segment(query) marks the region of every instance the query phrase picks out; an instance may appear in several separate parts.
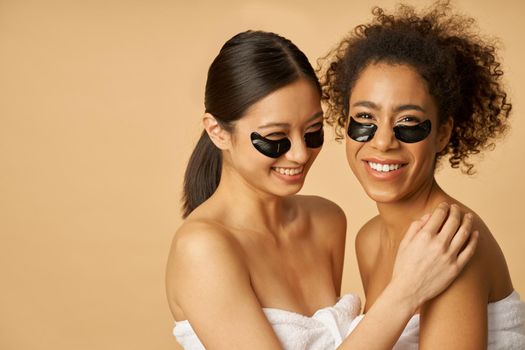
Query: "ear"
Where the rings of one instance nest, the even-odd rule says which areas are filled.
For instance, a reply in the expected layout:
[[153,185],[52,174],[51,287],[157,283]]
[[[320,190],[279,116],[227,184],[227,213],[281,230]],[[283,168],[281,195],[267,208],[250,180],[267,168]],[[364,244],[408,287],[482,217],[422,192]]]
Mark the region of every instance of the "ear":
[[454,124],[454,121],[452,117],[448,117],[447,120],[440,125],[438,130],[437,139],[438,153],[443,151],[448,144],[451,136]]
[[211,140],[219,149],[224,150],[229,148],[231,143],[231,137],[230,133],[223,128],[214,116],[206,112],[202,120],[204,128]]

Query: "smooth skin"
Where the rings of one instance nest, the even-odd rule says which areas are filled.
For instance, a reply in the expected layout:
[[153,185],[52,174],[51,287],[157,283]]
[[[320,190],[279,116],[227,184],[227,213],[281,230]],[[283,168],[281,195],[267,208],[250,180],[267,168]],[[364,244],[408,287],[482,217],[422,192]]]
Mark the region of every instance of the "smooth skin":
[[[356,82],[350,98],[350,115],[362,115],[358,121],[375,123],[379,126],[375,136],[370,142],[360,143],[346,137],[347,159],[354,173],[369,196],[376,201],[379,214],[362,227],[356,238],[357,257],[366,297],[365,312],[370,312],[391,280],[395,258],[406,230],[412,221],[442,202],[453,203],[451,207],[464,213],[472,213],[470,209],[443,191],[438,185],[434,177],[436,154],[443,150],[449,140],[453,125],[452,118],[441,125],[438,120],[436,105],[428,90],[426,83],[413,68],[406,65],[394,65],[383,63],[375,63],[365,68]],[[470,214],[474,229],[480,233],[478,248],[472,260],[448,289],[435,298],[423,304],[420,310],[420,349],[481,349],[487,347],[487,303],[505,299],[513,290],[506,262],[500,248],[487,227],[478,215]],[[397,124],[412,124],[431,119],[433,129],[428,139],[409,145],[394,138],[392,127]],[[400,170],[381,174],[370,167],[369,163],[402,164]]]
[[[346,222],[344,214],[337,205],[321,197],[295,195],[303,185],[305,175],[320,150],[305,147],[304,134],[323,127],[319,95],[310,82],[301,79],[274,92],[253,105],[236,124],[233,133],[225,132],[211,115],[204,115],[204,125],[212,141],[223,151],[223,172],[216,193],[189,215],[174,237],[167,266],[166,282],[169,305],[176,320],[188,320],[206,349],[282,349],[279,341],[261,308],[276,308],[310,316],[321,308],[334,305],[340,295],[345,242]],[[460,212],[443,203],[431,214],[412,223],[400,248],[391,283],[386,287],[365,319],[339,349],[390,349],[410,317],[422,302],[438,294],[452,281],[474,253],[477,242],[477,234],[470,235],[472,222],[467,218],[462,220]],[[292,148],[277,160],[263,156],[251,145],[249,135],[253,130],[268,138],[290,137]],[[302,169],[302,175],[288,176],[277,173],[279,168]]]

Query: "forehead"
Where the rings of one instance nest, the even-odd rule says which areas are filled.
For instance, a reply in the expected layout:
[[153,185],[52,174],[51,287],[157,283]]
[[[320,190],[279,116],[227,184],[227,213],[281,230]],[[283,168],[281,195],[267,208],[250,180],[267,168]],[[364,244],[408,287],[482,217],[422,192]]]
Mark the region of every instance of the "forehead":
[[300,79],[279,89],[271,93],[257,102],[248,109],[243,117],[238,121],[238,125],[242,124],[254,127],[265,124],[272,123],[284,123],[292,125],[302,124],[307,121],[313,115],[321,110],[320,101],[320,96],[313,84],[305,79]]
[[414,68],[407,65],[399,64],[376,63],[368,65],[361,73],[354,85],[350,99],[350,106],[358,101],[370,101],[382,106],[392,106],[396,104],[417,104],[427,108],[433,108],[434,102],[428,90],[428,85],[424,79]]

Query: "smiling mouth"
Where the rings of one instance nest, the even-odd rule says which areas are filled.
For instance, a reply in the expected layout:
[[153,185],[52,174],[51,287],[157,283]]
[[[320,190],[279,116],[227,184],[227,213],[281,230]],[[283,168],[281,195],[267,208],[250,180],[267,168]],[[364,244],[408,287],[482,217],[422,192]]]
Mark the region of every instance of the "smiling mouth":
[[272,167],[272,169],[280,174],[287,176],[292,176],[297,175],[302,173],[304,168],[302,165],[301,167],[295,168],[274,167]]
[[380,172],[386,173],[397,170],[405,166],[407,165],[398,163],[394,164],[384,164],[372,162],[367,162],[368,165],[374,170]]

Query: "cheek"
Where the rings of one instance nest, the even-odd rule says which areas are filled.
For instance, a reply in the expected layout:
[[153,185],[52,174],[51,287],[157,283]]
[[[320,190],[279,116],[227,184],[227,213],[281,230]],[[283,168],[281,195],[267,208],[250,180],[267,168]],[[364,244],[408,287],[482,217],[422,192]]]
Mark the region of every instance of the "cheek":
[[358,161],[357,156],[359,151],[363,145],[364,144],[360,143],[354,141],[347,138],[346,145],[346,153],[347,161],[350,166],[354,172]]
[[409,151],[411,153],[415,163],[418,165],[418,175],[424,177],[433,176],[435,166],[436,150],[433,142],[426,142],[422,141],[419,145],[414,144]]
[[267,171],[268,169],[274,161],[273,159],[266,156],[262,154],[253,146],[249,140],[242,142],[237,142],[232,149],[231,156],[232,162],[233,167],[241,173],[246,174],[259,174],[263,170]]

